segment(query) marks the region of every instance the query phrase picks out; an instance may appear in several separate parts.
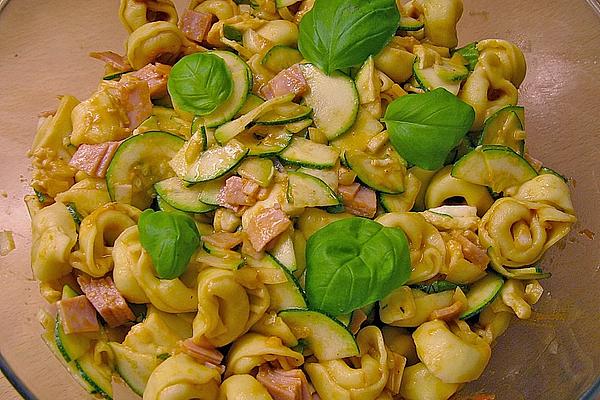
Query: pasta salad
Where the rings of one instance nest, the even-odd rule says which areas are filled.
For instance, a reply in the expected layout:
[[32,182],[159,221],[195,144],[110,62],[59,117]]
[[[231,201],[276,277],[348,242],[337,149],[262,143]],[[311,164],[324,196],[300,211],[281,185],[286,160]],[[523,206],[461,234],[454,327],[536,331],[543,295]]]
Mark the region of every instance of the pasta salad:
[[124,56],[107,50],[89,54],[105,63],[105,72],[96,90],[84,101],[63,94],[56,111],[42,116],[30,151],[33,194],[25,198],[32,220],[32,269],[48,306],[39,313],[45,343],[86,390],[96,397],[119,399],[116,388],[124,387],[145,400],[317,400],[449,399],[467,383],[479,379],[490,359],[493,344],[515,318],[528,320],[543,291],[540,281],[551,276],[541,265],[545,252],[568,234],[576,218],[567,179],[531,156],[526,142],[525,109],[518,104],[518,89],[526,75],[526,61],[519,47],[503,39],[487,39],[459,46],[456,27],[463,12],[462,0],[191,0],[183,13],[169,0],[120,0],[119,17],[128,34]]

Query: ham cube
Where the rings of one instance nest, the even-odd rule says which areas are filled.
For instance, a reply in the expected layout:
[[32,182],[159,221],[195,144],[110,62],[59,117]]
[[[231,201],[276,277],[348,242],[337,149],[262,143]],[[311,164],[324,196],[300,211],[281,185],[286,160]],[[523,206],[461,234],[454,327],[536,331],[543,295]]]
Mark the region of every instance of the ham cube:
[[305,93],[308,88],[308,85],[301,70],[299,65],[296,64],[280,72],[264,86],[261,88],[261,92],[266,99],[270,99],[292,93],[297,97]]
[[257,200],[258,193],[260,189],[259,185],[248,179],[237,176],[232,176],[226,180],[226,184],[221,190],[218,196],[219,205],[236,210],[237,210],[238,206],[249,206],[254,204]]
[[139,70],[131,73],[130,76],[134,77],[147,83],[149,88],[150,97],[155,99],[164,97],[167,93],[167,87],[168,77],[171,70],[171,66],[158,63],[153,64],[148,64]]
[[100,328],[97,318],[96,311],[85,295],[64,299],[57,303],[58,313],[65,334],[98,332]]
[[246,231],[252,246],[258,252],[262,251],[267,245],[271,241],[287,230],[291,226],[292,222],[282,210],[277,208],[266,208],[252,219],[247,226]]
[[127,58],[111,51],[104,51],[102,52],[93,52],[89,53],[90,56],[103,62],[114,69],[119,72],[125,72],[133,70],[129,63]]
[[126,112],[129,120],[129,128],[132,130],[136,128],[146,119],[152,115],[152,106],[149,87],[147,82],[136,78],[132,78],[126,77],[129,79],[122,79],[120,83],[120,101]]
[[377,209],[377,200],[376,193],[372,190],[356,183],[348,186],[339,185],[338,190],[343,199],[344,206],[349,213],[363,217],[372,218],[375,216]]
[[184,35],[189,39],[196,42],[203,42],[211,27],[212,23],[213,15],[209,13],[196,11],[187,9],[182,16],[180,23],[180,28]]
[[202,346],[194,342],[191,337],[181,342],[181,346],[183,351],[187,354],[204,364],[211,364],[215,366],[219,366],[222,362],[224,356],[220,351],[212,347],[208,346]]
[[312,400],[312,398],[306,377],[303,371],[299,369],[294,369],[286,371],[282,369],[273,369],[263,364],[259,369],[256,379],[265,387],[274,400]]
[[98,279],[93,279],[86,275],[82,275],[76,278],[82,290],[87,298],[102,317],[107,322],[110,327],[117,327],[135,319],[136,318],[123,297],[117,289],[113,281],[110,277],[106,277]]
[[69,165],[93,177],[104,178],[109,165],[120,143],[121,142],[106,142],[98,144],[82,144],[79,146],[69,162]]

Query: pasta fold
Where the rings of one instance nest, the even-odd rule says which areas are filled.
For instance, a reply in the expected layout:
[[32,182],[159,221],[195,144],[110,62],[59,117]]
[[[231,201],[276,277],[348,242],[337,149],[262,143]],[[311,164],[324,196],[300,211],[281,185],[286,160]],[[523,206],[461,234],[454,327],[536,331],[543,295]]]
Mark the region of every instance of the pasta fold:
[[120,0],[119,17],[123,25],[127,30],[130,33],[145,24],[157,21],[165,21],[173,24],[177,24],[178,18],[176,7],[171,0],[147,0],[143,1],[131,0]]
[[242,374],[238,375],[233,375],[224,380],[220,388],[219,400],[273,400],[271,396],[264,386],[251,375],[247,374]]

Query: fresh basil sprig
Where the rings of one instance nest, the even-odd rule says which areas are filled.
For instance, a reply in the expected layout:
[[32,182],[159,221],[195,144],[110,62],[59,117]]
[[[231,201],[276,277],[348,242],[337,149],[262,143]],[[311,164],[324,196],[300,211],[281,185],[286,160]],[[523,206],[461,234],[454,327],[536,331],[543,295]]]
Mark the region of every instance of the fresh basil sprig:
[[374,221],[362,218],[350,218],[334,222],[317,231],[308,239],[306,251],[307,263],[305,287],[310,307],[336,315],[344,314],[381,299],[400,286],[409,278],[411,268],[408,241],[403,231],[397,228],[385,227]]
[[210,113],[227,100],[231,94],[233,85],[231,73],[222,59],[214,54],[206,53],[195,53],[182,58],[172,67],[168,80],[168,90],[174,105],[178,108],[196,115],[205,115]]
[[174,279],[183,274],[186,270],[191,257],[200,243],[200,236],[195,223],[191,217],[181,212],[173,212],[145,210],[139,218],[138,224],[140,243],[150,256],[154,265],[158,277],[162,279]]
[[329,75],[336,70],[344,69],[361,64],[371,55],[376,55],[385,47],[394,35],[399,25],[400,18],[395,0],[317,0],[312,9],[302,18],[299,28],[298,47],[304,57]]
[[473,42],[468,44],[461,48],[455,50],[454,52],[459,54],[468,62],[467,67],[469,71],[473,71],[478,61],[479,56],[479,52],[477,48],[477,42]]
[[440,168],[453,148],[456,147],[471,127],[475,116],[473,108],[443,88],[439,88],[430,92],[403,96],[393,101],[387,108],[384,119],[392,145],[401,156],[409,162],[423,169],[434,170]]

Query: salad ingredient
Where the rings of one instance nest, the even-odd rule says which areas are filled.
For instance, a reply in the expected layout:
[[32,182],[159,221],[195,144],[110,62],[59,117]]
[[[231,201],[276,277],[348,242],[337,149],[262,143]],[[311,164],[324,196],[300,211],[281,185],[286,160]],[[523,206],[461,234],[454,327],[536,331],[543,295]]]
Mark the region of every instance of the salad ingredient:
[[93,279],[86,275],[80,275],[77,280],[83,292],[90,302],[110,327],[116,327],[136,319],[124,298],[117,289],[111,277],[106,277],[98,279]]

